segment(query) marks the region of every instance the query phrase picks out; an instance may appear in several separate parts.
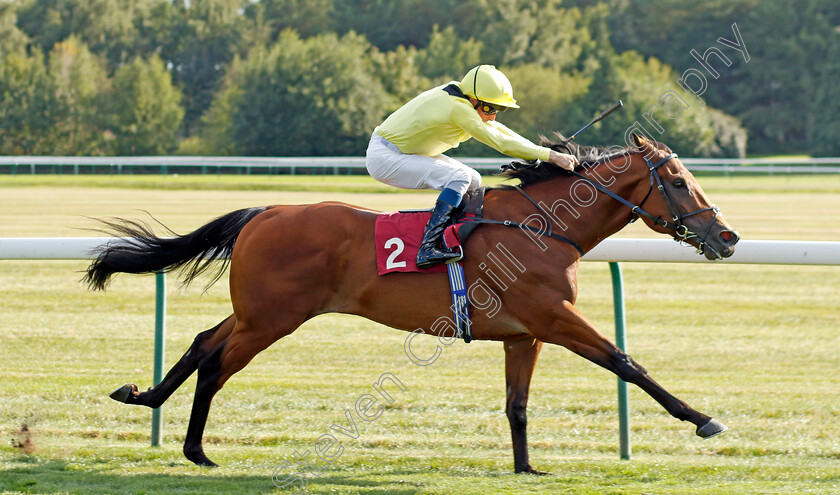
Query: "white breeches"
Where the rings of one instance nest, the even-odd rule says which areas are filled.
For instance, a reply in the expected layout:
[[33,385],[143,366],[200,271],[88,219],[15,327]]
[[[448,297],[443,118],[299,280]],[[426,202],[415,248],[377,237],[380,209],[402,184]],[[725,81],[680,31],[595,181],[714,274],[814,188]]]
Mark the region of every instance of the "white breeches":
[[397,187],[407,189],[429,189],[442,190],[448,187],[455,190],[461,195],[481,185],[481,176],[477,171],[456,160],[444,155],[432,157],[421,155],[404,154],[394,144],[378,135],[373,134],[366,152],[366,167],[372,177],[384,183]]

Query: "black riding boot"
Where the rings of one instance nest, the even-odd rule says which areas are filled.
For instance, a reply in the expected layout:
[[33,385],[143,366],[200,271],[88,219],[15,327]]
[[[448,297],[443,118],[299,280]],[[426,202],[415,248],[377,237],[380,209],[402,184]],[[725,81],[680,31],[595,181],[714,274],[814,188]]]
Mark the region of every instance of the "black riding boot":
[[417,257],[417,266],[420,268],[426,268],[434,264],[453,260],[460,259],[462,255],[459,251],[453,251],[441,246],[441,239],[444,231],[448,224],[455,207],[445,201],[438,200],[435,205],[430,220],[426,226]]

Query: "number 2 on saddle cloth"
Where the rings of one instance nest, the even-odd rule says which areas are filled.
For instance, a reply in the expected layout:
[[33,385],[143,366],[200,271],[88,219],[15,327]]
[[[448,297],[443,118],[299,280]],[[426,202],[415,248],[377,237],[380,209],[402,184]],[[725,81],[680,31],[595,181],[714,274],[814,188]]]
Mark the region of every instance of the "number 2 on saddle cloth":
[[[467,287],[461,261],[437,265],[424,269],[417,268],[416,258],[422,239],[424,230],[432,212],[426,210],[378,214],[375,222],[374,237],[377,261],[377,269],[380,276],[398,272],[442,273],[448,271],[452,295],[454,322],[460,336],[467,342],[471,341],[467,294]],[[465,203],[464,209],[456,216],[455,222],[444,231],[443,241],[447,248],[463,249],[462,244],[478,224],[471,219],[480,218],[483,201],[483,190]]]

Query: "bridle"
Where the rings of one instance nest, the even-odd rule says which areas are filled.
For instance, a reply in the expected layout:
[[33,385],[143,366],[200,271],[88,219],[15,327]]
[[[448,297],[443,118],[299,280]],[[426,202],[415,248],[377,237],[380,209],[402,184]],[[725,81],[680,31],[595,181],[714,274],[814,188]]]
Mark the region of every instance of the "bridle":
[[[663,181],[657,169],[679,155],[675,153],[670,153],[654,164],[651,159],[645,156],[645,161],[649,169],[650,185],[648,192],[640,203],[636,205],[616,194],[598,182],[573,170],[568,173],[590,184],[598,191],[605,194],[630,208],[632,213],[627,223],[635,222],[640,216],[644,216],[652,221],[655,225],[659,225],[672,232],[674,239],[679,242],[688,243],[689,240],[696,239],[698,243],[697,252],[703,254],[708,251],[714,254],[716,260],[724,259],[722,255],[706,242],[716,220],[720,214],[719,208],[715,205],[687,213],[683,213],[674,199],[664,186]],[[553,232],[553,223],[552,216],[536,201],[527,194],[520,186],[511,186],[530,201],[548,220],[548,232],[531,226],[507,220],[497,220],[482,218],[474,218],[467,221],[478,223],[496,224],[528,230],[560,240],[570,245],[583,255],[585,251],[573,240]],[[653,192],[654,184],[661,193],[671,216],[670,221],[664,219],[660,216],[655,216],[642,208]],[[708,211],[714,212],[714,216],[708,227],[702,236],[692,231],[685,225],[684,220],[690,217]],[[540,166],[544,162],[513,162],[502,166],[502,171],[510,169],[534,168]]]
[[[688,213],[683,213],[676,201],[664,186],[662,179],[658,171],[659,167],[679,156],[675,153],[670,153],[655,163],[645,155],[645,161],[649,169],[650,181],[650,186],[649,190],[640,204],[636,205],[614,193],[598,182],[575,171],[569,173],[585,181],[601,192],[627,206],[631,209],[631,217],[628,223],[632,223],[640,217],[644,216],[652,221],[655,225],[659,225],[672,232],[675,240],[688,243],[689,240],[696,239],[698,243],[697,252],[703,254],[708,250],[714,254],[716,259],[723,258],[707,241],[713,226],[720,213],[719,208],[715,205],[706,208],[702,208]],[[642,205],[648,200],[655,186],[661,193],[671,216],[670,221],[664,219],[660,216],[655,216],[643,209]],[[683,220],[690,217],[708,211],[714,212],[714,216],[702,236],[690,230]]]

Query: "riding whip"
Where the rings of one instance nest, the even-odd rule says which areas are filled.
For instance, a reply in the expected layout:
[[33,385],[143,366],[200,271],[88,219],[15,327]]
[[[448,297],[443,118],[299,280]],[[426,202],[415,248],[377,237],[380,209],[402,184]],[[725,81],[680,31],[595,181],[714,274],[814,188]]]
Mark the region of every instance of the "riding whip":
[[610,114],[623,106],[621,99],[617,103],[610,108],[606,110],[582,128],[575,133],[566,141],[567,143],[575,139],[575,137],[588,128],[594,124],[598,122]]

